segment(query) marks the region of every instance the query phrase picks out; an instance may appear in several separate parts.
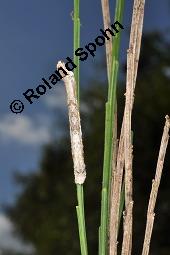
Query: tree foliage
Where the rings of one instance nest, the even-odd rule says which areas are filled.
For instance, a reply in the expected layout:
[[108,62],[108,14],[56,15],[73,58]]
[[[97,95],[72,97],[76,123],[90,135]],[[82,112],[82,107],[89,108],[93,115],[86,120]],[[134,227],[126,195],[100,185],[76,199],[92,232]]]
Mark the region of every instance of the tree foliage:
[[[27,176],[17,175],[16,180],[17,184],[22,186],[22,191],[16,201],[15,205],[7,208],[7,213],[14,223],[16,228],[16,232],[23,240],[31,242],[34,246],[36,251],[36,255],[54,255],[58,254],[71,255],[80,254],[78,238],[78,232],[75,207],[76,205],[76,191],[73,182],[73,167],[72,163],[69,137],[67,134],[64,138],[58,139],[44,148],[41,162],[38,170],[33,174]],[[145,225],[147,204],[151,187],[151,181],[154,175],[159,147],[164,121],[164,116],[170,112],[170,44],[165,40],[163,36],[157,33],[144,36],[138,75],[134,110],[133,115],[134,147],[134,170],[135,218],[134,231],[136,237],[134,241],[134,254],[140,254],[142,245]],[[106,89],[105,85],[95,81],[83,94],[82,107],[82,126],[84,137],[85,157],[87,168],[87,179],[85,185],[85,201],[88,239],[90,250],[90,254],[97,254],[97,242],[100,210],[102,163],[103,157],[104,117],[104,107],[106,99]],[[153,255],[170,255],[169,225],[170,215],[170,206],[169,202],[170,186],[168,182],[169,175],[170,158],[167,157],[162,181],[159,196],[156,213],[156,220],[151,249]],[[118,118],[120,125],[124,102],[124,86],[125,82],[121,81],[118,91]],[[68,134],[69,130],[67,125],[66,132]],[[168,149],[167,156],[170,151]]]

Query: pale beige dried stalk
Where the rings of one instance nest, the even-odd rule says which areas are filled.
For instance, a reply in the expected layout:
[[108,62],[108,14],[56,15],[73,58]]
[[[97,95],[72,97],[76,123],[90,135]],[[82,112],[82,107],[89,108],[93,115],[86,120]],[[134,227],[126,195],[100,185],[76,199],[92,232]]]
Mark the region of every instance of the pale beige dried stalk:
[[[113,194],[111,208],[110,232],[110,255],[116,255],[117,253],[117,240],[119,220],[119,212],[121,192],[122,184],[122,180],[124,164],[124,152],[126,148],[124,146],[124,127],[125,115],[124,115],[119,143],[118,149],[117,158],[116,168],[114,172],[114,180],[112,194]],[[134,4],[131,29],[130,40],[130,47],[128,48],[133,48],[134,52],[133,57],[133,67],[132,71],[133,83],[132,81],[133,87],[133,94],[135,88],[139,57],[140,51],[141,41],[143,22],[143,17],[144,13],[143,11],[144,5],[144,1],[135,1]],[[124,223],[125,227],[125,229],[127,229],[127,225],[129,222],[129,228],[132,229],[132,214],[130,218],[129,216],[129,212],[126,208],[126,214]],[[127,249],[127,235],[124,236],[125,240],[123,246],[126,246],[122,249]],[[131,220],[125,220],[127,216]],[[132,239],[128,239],[128,243],[132,241]],[[130,207],[131,210],[132,213],[132,207]],[[131,251],[131,246],[129,248]]]
[[170,121],[170,117],[166,116],[166,120],[162,137],[159,153],[156,170],[155,178],[152,183],[152,188],[151,190],[149,202],[147,214],[147,221],[146,225],[145,236],[144,240],[143,247],[142,255],[148,255],[149,253],[151,239],[154,221],[155,214],[154,211],[160,183],[161,179],[164,162],[165,156],[169,138]]
[[[119,144],[117,156],[116,168],[115,169],[113,164],[113,178],[112,197],[111,204],[110,223],[110,255],[116,255],[117,253],[117,244],[118,244],[117,240],[119,223],[119,212],[120,202],[122,183],[123,174],[124,164],[124,143],[123,134],[121,134]],[[120,131],[123,132],[123,129]]]
[[[116,164],[116,160],[117,142],[117,111],[116,109],[114,116],[114,124],[113,128],[114,132],[112,140],[113,140],[113,146],[112,171],[112,175],[111,186],[110,191],[111,189],[110,200],[110,206],[113,202],[113,188],[112,188],[114,180],[113,180]],[[110,11],[109,4],[109,0],[101,0],[102,8],[103,19],[104,27],[105,30],[109,28],[111,24]],[[106,40],[106,45],[105,43],[106,51],[106,58],[107,68],[108,82],[110,78],[110,77],[112,61],[112,40]],[[109,246],[110,248],[110,237],[112,234],[112,230],[114,231],[112,227],[113,226],[111,214],[111,205],[110,207],[109,226],[108,240]]]
[[[124,140],[125,174],[125,206],[126,210],[125,212],[124,231],[122,249],[122,255],[130,255],[132,247],[132,229],[133,213],[132,206],[129,205],[133,203],[133,185],[132,187],[133,175],[132,164],[133,158],[132,153],[133,149],[132,144],[132,137],[131,122],[132,112],[134,100],[134,93],[137,73],[138,63],[140,51],[142,32],[144,14],[144,10],[145,0],[134,0],[134,4],[133,11],[130,38],[129,48],[127,54],[127,69],[126,92],[126,96],[125,105],[123,126],[124,130]],[[125,218],[128,217],[128,220]]]
[[65,64],[60,61],[59,61],[57,65],[57,69],[59,68],[63,68],[68,74],[64,77],[63,78],[65,85],[67,96],[68,111],[69,117],[70,129],[71,145],[72,153],[74,168],[75,183],[78,184],[83,184],[85,180],[86,176],[86,172],[84,160],[84,155],[82,138],[82,134],[80,120],[80,116],[76,95],[76,84],[73,72],[67,70],[65,66]]
[[[103,18],[104,28],[105,30],[110,27],[111,23],[110,15],[109,4],[109,0],[101,0],[102,8]],[[107,63],[108,77],[108,81],[109,79],[110,71],[111,67],[111,63],[112,59],[111,60],[112,54],[112,40],[106,40],[106,59]]]
[[130,228],[131,227],[132,229],[132,217],[133,203],[131,200],[128,205],[128,207],[124,213],[124,248],[123,252],[125,252],[122,254],[126,254],[131,255],[131,240],[132,236],[129,233],[129,224],[131,224]]
[[[117,240],[118,230],[119,216],[120,198],[121,194],[122,180],[124,164],[124,150],[125,152],[124,143],[124,128],[125,114],[123,120],[122,125],[121,132],[118,149],[117,161],[116,168],[114,172],[114,180],[112,194],[113,194],[111,207],[110,240],[110,255],[116,255],[117,253]],[[140,51],[143,22],[143,13],[144,15],[142,8],[139,9],[139,1],[135,1],[134,4],[131,29],[130,40],[130,47],[128,48],[132,48],[134,49],[133,68],[131,71],[132,72],[133,82],[133,93],[135,88],[139,57]],[[144,1],[143,3],[143,8],[144,6]],[[127,222],[129,221],[125,221],[125,223]]]

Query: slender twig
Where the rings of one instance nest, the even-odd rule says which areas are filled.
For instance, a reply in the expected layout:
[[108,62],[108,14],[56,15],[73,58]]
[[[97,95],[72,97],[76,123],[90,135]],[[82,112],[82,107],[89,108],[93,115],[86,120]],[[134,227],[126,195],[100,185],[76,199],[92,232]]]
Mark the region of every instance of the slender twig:
[[72,153],[74,168],[75,184],[76,182],[77,188],[78,206],[76,207],[77,211],[79,230],[81,253],[83,255],[88,255],[87,246],[86,233],[84,211],[84,207],[83,184],[86,177],[86,173],[84,159],[84,155],[82,138],[82,134],[80,122],[80,116],[78,104],[76,96],[76,82],[74,77],[74,73],[66,69],[64,64],[60,60],[57,65],[57,69],[61,68],[66,71],[67,75],[63,77],[63,82],[64,80],[67,96],[68,111],[69,117],[70,129],[71,145]]
[[[74,49],[74,53],[80,46],[80,20],[79,13],[80,5],[79,0],[74,0],[74,13],[73,17],[74,25],[74,31],[73,29],[74,35],[74,41],[73,45]],[[78,68],[74,69],[74,74],[76,82],[76,90],[77,100],[79,104],[80,93],[79,82],[79,74],[80,70],[79,65],[79,57],[74,54],[74,62]]]
[[134,0],[134,4],[133,11],[130,38],[129,48],[127,54],[127,70],[126,91],[126,95],[124,115],[123,125],[124,133],[124,139],[125,173],[125,205],[126,209],[125,214],[124,228],[124,232],[122,248],[122,255],[127,255],[131,254],[132,244],[132,235],[133,207],[132,180],[133,175],[132,166],[133,157],[132,156],[132,151],[131,120],[134,98],[134,92],[136,80],[138,64],[141,42],[143,22],[144,12],[144,8],[145,0]]
[[[106,29],[110,27],[111,23],[110,13],[109,6],[109,0],[101,0],[102,8],[103,17],[104,29]],[[113,60],[111,59],[112,57],[112,40],[106,40],[106,57],[107,65],[108,81],[110,77],[111,62]]]
[[[113,146],[112,157],[112,161],[111,168],[112,166],[111,172],[112,178],[110,188],[111,197],[110,200],[110,205],[111,205],[114,198],[113,197],[113,182],[114,174],[116,166],[117,150],[117,109],[117,100],[115,100],[115,119],[114,117],[115,124],[113,128]],[[112,53],[112,71],[115,68],[118,60],[118,56],[119,52],[121,35],[114,41],[113,40]],[[123,17],[125,1],[123,0],[118,0],[116,1],[115,20],[123,21]],[[122,206],[123,208],[124,198],[124,192],[122,192],[121,197],[121,208],[118,208],[121,210]],[[111,215],[110,218],[110,224],[111,226],[112,217]],[[116,83],[115,85],[117,89],[117,83],[118,81],[116,79]],[[110,236],[112,231],[112,230],[110,227]],[[112,72],[111,74],[111,81],[112,79]],[[117,93],[117,92],[118,91],[114,92]],[[110,211],[111,214],[111,209]],[[109,207],[111,208],[111,206]],[[119,67],[119,64],[118,65]]]
[[[113,178],[112,197],[111,205],[110,224],[110,255],[116,255],[117,253],[117,240],[119,224],[120,212],[120,202],[122,186],[122,182],[124,165],[124,143],[123,134],[121,134],[119,144],[117,156],[117,162],[115,170],[113,174]],[[123,130],[124,129],[120,130],[123,131]]]
[[[114,123],[115,119],[116,105],[116,90],[118,74],[119,64],[119,55],[120,37],[120,33],[117,33],[113,39],[112,53],[111,62],[111,69],[109,77],[108,100],[106,104],[105,130],[104,158],[103,171],[102,191],[101,206],[101,222],[99,230],[99,254],[104,255],[108,254],[109,234],[109,227],[110,205],[111,183],[112,169],[112,165],[113,151],[115,135],[115,127],[116,123]],[[115,20],[122,22],[122,16],[124,8],[124,0],[117,0],[116,5]]]
[[123,254],[127,254],[129,255],[133,254],[131,252],[131,241],[132,237],[129,232],[129,228],[132,228],[132,215],[133,205],[133,201],[130,201],[128,205],[128,208],[126,209],[126,213],[124,213],[124,241],[123,239],[124,243],[123,242],[124,247]]
[[[115,102],[115,117],[114,119],[115,123],[113,129],[113,142],[112,163],[112,178],[110,188],[110,217],[109,246],[109,250],[110,254],[116,254],[117,250],[117,238],[120,220],[123,211],[124,203],[124,187],[122,187],[123,166],[122,168],[122,166],[124,162],[124,158],[123,154],[124,150],[123,145],[123,139],[119,139],[122,146],[121,145],[118,151],[117,148],[117,102]],[[124,4],[124,0],[122,1],[118,1],[116,5],[116,12],[115,19],[120,20],[122,20],[123,16]],[[113,42],[113,51],[112,55],[113,67],[114,67],[117,57],[115,53],[114,55],[114,50],[117,51],[116,48],[120,46],[120,38],[119,36],[117,44]],[[119,161],[116,161],[118,157]],[[118,171],[115,169],[119,169]]]
[[[110,11],[109,4],[109,0],[101,0],[102,8],[103,19],[104,29],[106,30],[111,24]],[[108,83],[110,79],[111,68],[112,60],[112,40],[106,40],[105,46],[106,48],[106,59],[107,67]],[[113,129],[114,136],[113,141],[113,151],[114,153],[113,158],[113,162],[114,166],[113,169],[115,169],[116,150],[116,146],[117,146],[116,142],[117,138],[117,111],[115,110],[114,122]],[[108,243],[110,243],[110,230],[108,233]],[[111,205],[112,198],[112,194],[110,194],[110,203]],[[110,215],[109,217],[109,227],[110,225]],[[108,205],[109,207],[109,203],[108,201]],[[112,187],[111,190],[112,192]]]
[[[88,251],[87,247],[86,232],[85,222],[84,207],[84,197],[83,184],[77,184],[77,194],[78,206],[76,206],[77,216],[78,219],[79,233],[80,242],[81,252],[82,255],[87,255]],[[80,0],[74,0],[74,16],[73,14],[74,28],[73,32],[74,34],[74,44],[73,42],[74,53],[80,46]],[[79,105],[80,101],[80,92],[79,77],[80,71],[79,60],[80,62],[79,57],[74,54],[74,62],[78,68],[74,69],[74,75],[76,83],[76,93],[78,105]]]
[[144,240],[143,247],[142,255],[148,255],[149,253],[151,239],[154,221],[155,215],[154,211],[160,183],[161,179],[164,162],[167,147],[169,139],[170,119],[167,115],[166,118],[166,119],[163,133],[160,148],[159,153],[156,170],[155,178],[152,183],[152,187],[151,191],[150,196],[148,207],[147,216],[147,221],[146,225],[145,236]]

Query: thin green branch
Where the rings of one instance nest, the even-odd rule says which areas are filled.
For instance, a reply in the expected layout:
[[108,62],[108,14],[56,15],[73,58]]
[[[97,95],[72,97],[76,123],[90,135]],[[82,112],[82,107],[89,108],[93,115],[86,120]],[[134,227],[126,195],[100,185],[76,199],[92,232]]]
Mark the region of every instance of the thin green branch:
[[[78,206],[76,206],[77,216],[78,220],[79,236],[80,241],[81,255],[88,255],[87,241],[86,232],[85,222],[84,205],[84,198],[83,185],[77,184],[77,194]],[[80,4],[79,0],[74,0],[74,17],[73,15],[74,23],[74,42],[73,46],[74,48],[74,52],[80,47],[80,19],[79,14]],[[77,67],[74,70],[74,75],[76,82],[76,92],[78,104],[79,104],[80,99],[80,95],[79,90],[80,92],[79,85],[79,69],[80,71],[79,64],[79,58],[74,54],[74,63],[75,63]]]
[[[108,95],[108,100],[106,104],[105,132],[104,156],[103,173],[102,191],[101,208],[101,218],[99,247],[99,255],[108,255],[108,241],[109,223],[110,205],[109,200],[110,202],[111,175],[112,169],[113,146],[114,132],[114,118],[116,110],[116,91],[118,74],[119,66],[119,59],[120,37],[120,33],[118,33],[114,38],[113,36],[112,57],[111,70],[109,82]],[[122,20],[124,7],[124,0],[117,0],[116,5],[115,17],[115,21],[119,21],[121,24]]]
[[76,206],[77,216],[78,220],[79,232],[80,243],[81,253],[83,255],[87,255],[88,253],[87,243],[86,232],[85,222],[84,207],[84,198],[83,185],[81,185],[77,184],[77,192],[78,206]]

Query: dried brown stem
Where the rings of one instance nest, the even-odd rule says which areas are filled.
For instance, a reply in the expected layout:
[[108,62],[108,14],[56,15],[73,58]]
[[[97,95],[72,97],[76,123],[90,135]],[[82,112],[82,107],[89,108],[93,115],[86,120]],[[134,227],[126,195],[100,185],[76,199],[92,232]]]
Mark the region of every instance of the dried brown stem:
[[[117,156],[117,161],[115,170],[113,173],[113,180],[112,197],[111,204],[110,223],[110,255],[116,255],[117,253],[117,238],[118,234],[119,218],[120,199],[121,195],[122,182],[124,165],[124,143],[123,134],[121,134],[119,144]],[[123,132],[123,129],[120,131]]]
[[[110,255],[117,255],[117,240],[118,230],[119,214],[120,200],[122,183],[123,169],[124,168],[125,152],[126,148],[124,144],[125,130],[124,131],[125,113],[124,116],[121,131],[120,139],[118,149],[117,161],[116,168],[114,172],[114,180],[112,192],[113,195],[112,200],[111,208],[110,235]],[[134,4],[131,29],[129,48],[130,48],[133,54],[128,59],[128,69],[127,80],[130,82],[127,82],[128,90],[131,84],[131,90],[129,95],[131,104],[130,113],[131,115],[133,103],[133,96],[135,88],[139,57],[140,51],[142,31],[143,24],[144,6],[144,1],[135,1]],[[131,125],[130,127],[130,136],[128,136],[128,142],[130,138],[130,148],[129,152],[130,156],[130,162],[132,162],[131,140]],[[128,179],[128,183],[126,182],[126,189],[132,190],[132,183],[129,182],[129,177],[126,173],[126,180]],[[127,225],[129,222],[129,229],[132,234],[132,223],[125,219],[125,228],[127,229],[126,223]],[[125,250],[126,248],[126,241],[127,235],[124,236],[125,240],[123,246],[125,245]],[[126,215],[130,215],[129,214],[126,207]],[[133,217],[128,217],[131,222]],[[132,240],[132,236],[129,240],[130,243]],[[127,191],[126,193],[126,203],[127,201]],[[131,251],[131,246],[128,245],[128,246]],[[132,168],[130,171],[132,175]],[[132,212],[132,207],[130,211]]]
[[[110,13],[109,6],[109,0],[101,0],[103,17],[104,28],[105,30],[109,28],[111,23]],[[113,169],[112,174],[114,177],[114,173],[116,162],[116,158],[117,140],[117,110],[115,111],[114,120],[114,125],[113,130],[114,128],[113,141],[113,154],[112,167]],[[112,63],[112,40],[106,40],[106,58],[107,68],[108,82],[110,78],[111,67]],[[111,211],[110,210],[109,225],[108,242],[110,247],[110,235],[114,235],[112,233],[113,228],[110,228],[111,225],[112,227],[114,223],[111,223],[112,219],[111,215]],[[113,198],[112,195],[113,195],[112,191],[113,191],[112,187],[113,183],[113,178],[111,181],[111,186],[110,191],[111,189],[110,200],[110,206],[112,203]]]
[[[137,73],[141,42],[143,22],[144,12],[144,8],[145,0],[134,0],[134,4],[133,11],[131,28],[129,48],[127,54],[127,70],[126,91],[126,95],[124,115],[123,126],[124,132],[124,140],[125,174],[125,205],[126,209],[124,225],[124,232],[122,250],[122,255],[127,255],[131,254],[132,244],[132,231],[133,211],[131,206],[133,199],[133,189],[132,182],[133,176],[132,163],[133,159],[132,152],[133,151],[132,146],[132,141],[131,132],[132,134],[131,126],[131,122],[132,112],[134,100],[134,93]],[[128,217],[128,220],[125,219]]]
[[170,119],[167,115],[166,118],[166,120],[162,137],[159,153],[156,170],[155,178],[152,183],[152,188],[151,190],[149,202],[147,214],[147,221],[146,225],[145,236],[144,240],[143,247],[142,255],[148,255],[149,253],[151,239],[154,221],[154,217],[155,215],[154,211],[160,183],[161,179],[164,162],[167,147],[169,139]]
[[[111,22],[110,15],[109,4],[109,0],[101,0],[102,8],[103,17],[104,29],[106,29],[110,27]],[[109,79],[110,72],[111,66],[112,50],[112,40],[106,40],[106,59],[107,63],[108,79]]]
[[132,249],[131,245],[132,245],[131,243],[132,235],[129,234],[129,228],[132,228],[132,215],[133,205],[133,201],[130,201],[128,205],[128,209],[127,207],[125,214],[124,212],[124,234],[123,243],[124,251],[123,249],[122,254],[126,254],[131,255],[131,247]]
[[63,82],[64,80],[67,95],[68,113],[69,114],[70,130],[71,143],[72,153],[74,168],[75,183],[78,184],[83,184],[85,180],[86,176],[86,173],[84,159],[84,153],[83,149],[82,134],[80,122],[80,116],[78,104],[76,97],[76,84],[73,72],[67,70],[65,66],[65,64],[60,61],[59,61],[57,65],[57,69],[60,68],[66,71],[67,75],[63,77]]

